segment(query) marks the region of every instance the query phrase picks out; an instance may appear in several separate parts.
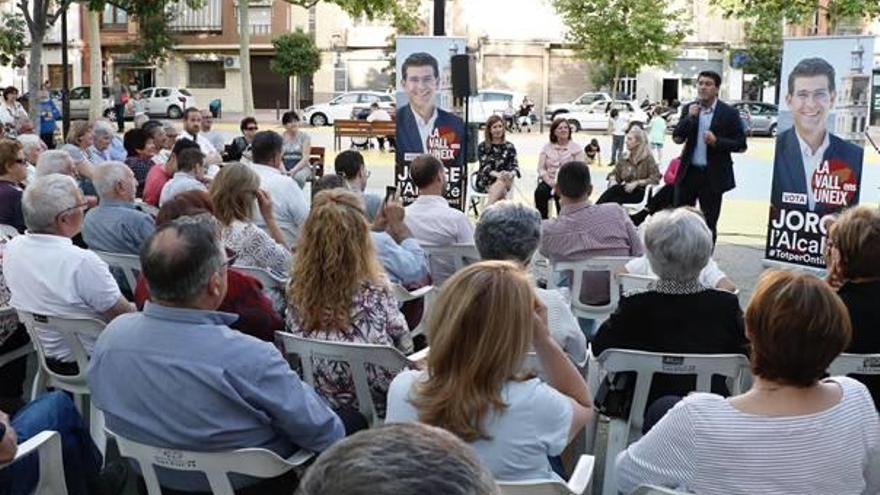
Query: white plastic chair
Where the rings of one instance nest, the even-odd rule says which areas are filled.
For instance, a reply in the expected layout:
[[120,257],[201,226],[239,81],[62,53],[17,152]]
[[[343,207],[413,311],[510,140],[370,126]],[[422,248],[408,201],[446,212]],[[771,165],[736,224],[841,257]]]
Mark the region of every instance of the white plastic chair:
[[423,299],[422,317],[418,325],[410,333],[414,336],[424,334],[424,330],[428,315],[435,291],[435,287],[431,285],[422,287],[411,291],[398,284],[392,284],[392,289],[399,305],[414,300]]
[[[615,256],[599,256],[575,262],[558,262],[553,265],[551,275],[548,281],[548,288],[558,288],[557,279],[561,272],[571,272],[570,280],[571,300],[571,310],[576,317],[595,320],[595,329],[616,310],[621,293],[619,280],[615,275],[623,270],[626,263],[632,259],[631,257]],[[609,301],[605,304],[596,305],[584,303],[581,299],[584,283],[584,272],[608,272],[608,287]]]
[[[1,355],[0,356],[0,367],[2,367],[9,363],[29,355],[34,352],[34,347],[32,343],[29,343],[19,348]],[[0,319],[11,316],[15,316],[17,317],[15,309],[11,307],[0,307]]]
[[257,279],[262,285],[264,291],[271,291],[273,290],[280,291],[281,295],[285,293],[288,280],[280,277],[273,273],[263,268],[251,266],[247,266],[233,265],[233,269],[241,271]]
[[621,203],[621,206],[626,210],[627,214],[631,215],[638,212],[646,207],[647,203],[653,195],[656,188],[662,187],[662,185],[647,185],[644,190],[644,193],[642,197],[639,202],[633,203]]
[[581,495],[586,493],[592,479],[595,462],[595,458],[590,455],[581,455],[570,479],[566,482],[555,480],[495,481],[503,495]]
[[135,200],[135,204],[144,212],[154,217],[154,218],[158,215],[159,209],[154,206],[147,203],[139,198]]
[[98,257],[108,264],[111,269],[116,269],[122,273],[130,291],[134,294],[137,284],[138,276],[142,271],[139,257],[135,255],[118,253],[112,253],[92,250]]
[[696,375],[696,392],[711,392],[712,378],[716,375],[727,376],[731,394],[736,395],[742,392],[742,386],[749,369],[749,362],[743,354],[693,354],[659,353],[619,349],[607,349],[598,358],[600,371],[610,373],[637,372],[630,413],[628,419],[610,418],[608,430],[608,438],[605,453],[605,466],[603,486],[603,495],[617,495],[617,486],[614,466],[617,455],[640,436],[650,388],[655,374]]
[[412,362],[394,347],[380,345],[326,341],[303,338],[286,332],[277,331],[276,335],[281,341],[285,354],[297,356],[302,367],[302,379],[314,387],[315,385],[313,359],[320,359],[346,363],[352,376],[359,411],[372,426],[382,424],[372,397],[366,366],[370,364],[395,372],[405,369]]
[[653,485],[639,485],[630,495],[687,495],[689,492],[682,492],[674,490],[669,488],[661,487]]
[[831,376],[864,375],[880,375],[880,354],[859,354],[841,353],[830,365],[828,371]]
[[488,192],[481,192],[476,189],[477,173],[479,172],[475,171],[468,175],[467,188],[467,195],[470,209],[473,210],[475,217],[479,217],[479,213],[478,206],[481,206],[488,196]]
[[18,445],[15,457],[10,463],[0,465],[0,469],[6,468],[35,452],[39,455],[39,478],[34,495],[67,495],[63,461],[61,435],[55,431],[42,431],[24,442]]
[[0,224],[0,238],[10,239],[20,234],[19,233],[18,230],[14,227],[10,225],[6,224]]
[[270,450],[257,448],[247,448],[223,452],[197,452],[146,445],[121,436],[107,429],[107,433],[115,438],[121,456],[133,459],[138,462],[149,495],[163,495],[157,476],[156,467],[179,471],[199,472],[204,474],[214,495],[234,495],[234,490],[227,474],[234,473],[264,479],[274,478],[303,465],[314,456],[311,452],[300,450],[288,459],[284,459]]
[[[88,421],[92,438],[103,454],[106,448],[106,439],[104,435],[104,414],[90,403],[87,409],[83,403],[90,394],[86,380],[86,372],[89,360],[89,356],[81,341],[83,337],[96,339],[105,327],[105,323],[99,320],[90,318],[71,318],[41,315],[18,309],[19,321],[25,325],[38,356],[40,367],[34,380],[31,397],[33,401],[40,392],[50,387],[60,389],[73,394],[77,408]],[[70,348],[78,367],[78,373],[74,375],[65,375],[56,373],[49,368],[40,334],[55,332],[62,334],[66,345]]]
[[653,277],[628,273],[619,273],[617,276],[622,295],[627,296],[647,291],[650,284],[657,281],[659,279]]
[[468,265],[482,260],[474,244],[457,244],[444,246],[422,245],[421,246],[428,258],[429,265],[434,284],[438,286],[443,282],[442,277],[437,277],[438,265],[442,266],[444,264],[452,266],[456,272]]

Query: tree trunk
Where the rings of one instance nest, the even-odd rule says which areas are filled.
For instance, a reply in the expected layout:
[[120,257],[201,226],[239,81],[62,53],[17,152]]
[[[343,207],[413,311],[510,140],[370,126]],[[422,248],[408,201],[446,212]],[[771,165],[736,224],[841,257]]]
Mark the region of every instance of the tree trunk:
[[620,69],[619,65],[615,65],[614,70],[613,86],[612,87],[611,96],[612,100],[617,99],[618,87],[620,79]]
[[245,116],[253,115],[254,111],[253,93],[252,86],[250,56],[249,5],[249,0],[239,0],[239,10],[240,52],[241,78],[243,102],[243,112]]
[[289,79],[292,81],[291,87],[292,85],[292,89],[290,92],[290,100],[289,110],[297,110],[298,104],[298,86],[299,80],[298,76],[293,76]]
[[[40,103],[39,92],[42,81],[42,58],[44,38],[46,30],[46,18],[43,12],[43,0],[33,0],[31,12],[24,12],[34,21],[28,26],[31,37],[30,58],[28,68],[28,93],[29,117],[35,126],[39,126]],[[29,2],[22,2],[18,5],[22,10],[26,10]]]
[[87,21],[88,39],[90,63],[89,71],[90,77],[90,93],[89,120],[94,121],[102,117],[103,113],[103,100],[102,62],[99,23],[99,13],[88,9],[87,14]]

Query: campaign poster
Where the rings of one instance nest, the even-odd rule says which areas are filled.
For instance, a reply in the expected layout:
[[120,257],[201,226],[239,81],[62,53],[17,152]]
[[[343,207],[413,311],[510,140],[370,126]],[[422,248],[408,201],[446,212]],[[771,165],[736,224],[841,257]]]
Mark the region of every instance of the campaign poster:
[[464,139],[465,127],[463,119],[452,110],[451,56],[466,53],[465,38],[399,36],[396,45],[396,60],[397,88],[395,182],[404,205],[410,204],[418,195],[418,191],[410,176],[410,162],[421,154],[431,154],[443,162],[446,172],[446,185],[444,196],[451,206],[464,211],[466,179]]
[[781,79],[781,98],[774,159],[771,200],[765,255],[768,260],[824,269],[828,228],[838,212],[859,202],[866,129],[869,122],[871,82],[874,46],[872,37],[810,37],[784,40]]

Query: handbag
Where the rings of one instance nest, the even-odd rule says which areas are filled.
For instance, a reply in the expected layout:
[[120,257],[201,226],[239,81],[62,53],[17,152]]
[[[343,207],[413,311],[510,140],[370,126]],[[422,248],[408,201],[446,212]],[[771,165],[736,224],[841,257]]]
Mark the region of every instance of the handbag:
[[632,372],[624,372],[606,375],[599,387],[594,400],[595,407],[605,416],[625,419],[629,418],[635,387],[636,373]]
[[681,156],[674,158],[670,161],[666,170],[663,177],[664,183],[668,185],[672,185],[675,184],[677,173],[680,167],[681,161]]

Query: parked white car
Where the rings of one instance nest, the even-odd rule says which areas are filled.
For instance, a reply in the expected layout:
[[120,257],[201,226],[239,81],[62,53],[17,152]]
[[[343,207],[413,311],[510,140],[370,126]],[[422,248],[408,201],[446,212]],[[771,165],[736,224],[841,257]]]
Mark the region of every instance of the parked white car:
[[183,88],[162,87],[146,88],[140,92],[142,100],[144,100],[147,114],[151,116],[159,116],[166,117],[170,119],[177,119],[181,118],[185,109],[191,107],[197,107],[196,99],[187,89]]
[[374,102],[378,103],[381,108],[390,108],[394,102],[393,94],[373,91],[356,91],[342,94],[325,103],[311,106],[305,109],[304,120],[314,126],[331,125],[337,119],[345,120],[351,119],[355,107],[368,107]]
[[546,106],[544,114],[545,123],[550,123],[562,114],[574,112],[583,112],[591,110],[595,103],[600,102],[611,102],[612,98],[608,93],[602,92],[586,92],[574,100],[567,103],[551,104]]
[[494,114],[501,116],[512,106],[514,111],[518,111],[523,98],[522,94],[505,90],[489,89],[478,90],[477,95],[470,98],[469,105],[469,123],[485,124],[489,117]]
[[[70,119],[89,119],[89,114],[91,86],[78,86],[71,89],[69,93]],[[110,96],[110,92],[109,87],[103,87],[102,102],[102,114],[109,117],[113,112],[113,102]],[[60,102],[57,102],[60,110]]]
[[647,124],[648,118],[647,113],[641,109],[635,101],[614,100],[616,101],[598,101],[589,106],[587,110],[571,112],[565,115],[571,125],[573,133],[582,130],[607,132],[611,109],[616,109],[631,122],[637,122],[643,125]]

